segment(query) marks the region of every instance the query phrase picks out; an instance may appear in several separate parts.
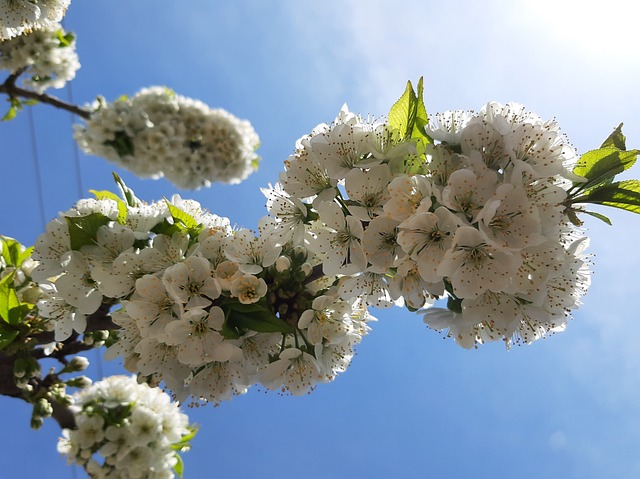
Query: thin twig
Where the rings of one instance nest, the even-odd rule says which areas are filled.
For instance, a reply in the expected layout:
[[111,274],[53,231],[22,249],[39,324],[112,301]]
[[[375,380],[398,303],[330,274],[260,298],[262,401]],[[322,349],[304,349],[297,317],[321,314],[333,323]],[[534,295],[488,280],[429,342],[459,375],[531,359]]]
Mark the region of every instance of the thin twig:
[[5,93],[11,98],[21,98],[35,100],[70,112],[81,117],[86,120],[90,119],[91,113],[88,111],[78,106],[64,101],[56,97],[43,93],[38,93],[34,91],[26,89],[16,86],[16,81],[22,72],[20,70],[10,75],[0,87],[0,93]]

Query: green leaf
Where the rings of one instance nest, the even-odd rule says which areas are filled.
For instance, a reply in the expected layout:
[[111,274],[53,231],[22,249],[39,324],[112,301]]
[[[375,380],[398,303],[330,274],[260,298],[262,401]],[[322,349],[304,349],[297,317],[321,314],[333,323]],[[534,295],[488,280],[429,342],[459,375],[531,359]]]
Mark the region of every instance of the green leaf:
[[60,43],[60,47],[70,47],[75,38],[75,35],[71,32],[67,32],[65,35],[62,29],[59,29],[56,33],[56,37],[59,41]]
[[187,434],[182,436],[179,442],[172,444],[171,448],[176,451],[181,451],[186,448],[190,447],[190,441],[194,439],[195,436],[199,430],[198,426],[194,424],[190,424],[188,428],[190,432]]
[[575,199],[575,203],[583,203],[598,204],[615,207],[636,213],[640,213],[640,180],[626,180],[614,183],[606,184],[588,191],[587,193],[580,197]]
[[611,226],[612,224],[610,219],[604,215],[601,214],[596,212],[583,210],[585,211],[579,211],[582,213],[587,214],[601,220],[602,221]]
[[14,339],[19,335],[19,331],[15,330],[6,330],[0,323],[0,350],[5,348],[12,343]]
[[0,280],[0,318],[4,321],[11,324],[16,324],[16,322],[12,321],[13,318],[10,312],[14,307],[20,306],[20,302],[13,285],[14,276],[14,272],[12,272]]
[[9,311],[8,316],[8,320],[9,324],[15,325],[21,323],[26,316],[30,313],[33,308],[33,306],[26,303],[23,303],[13,307]]
[[612,147],[624,151],[626,150],[626,137],[622,133],[622,129],[623,123],[620,123],[602,144],[601,148],[607,148]]
[[606,183],[610,183],[616,175],[628,169],[635,163],[639,150],[622,151],[612,147],[607,147],[590,151],[581,156],[573,170],[574,173],[587,179],[585,183],[575,183],[574,186],[579,191],[591,189],[599,184]]
[[414,91],[411,81],[408,81],[406,88],[403,94],[390,109],[388,116],[389,125],[398,136],[397,140],[403,140],[411,137],[415,125],[418,109],[418,98]]
[[103,142],[104,145],[112,147],[120,157],[134,156],[135,150],[133,140],[126,132],[122,131],[117,131],[114,136],[114,140],[108,140]]
[[100,213],[92,213],[92,214],[80,217],[64,217],[68,225],[70,240],[71,250],[80,250],[83,246],[96,244],[97,233],[100,227],[106,225],[112,221],[110,218]]
[[1,255],[8,266],[20,267],[25,260],[30,257],[33,251],[33,247],[23,249],[24,247],[15,239],[5,236],[0,235],[0,241]]
[[6,114],[2,117],[1,121],[9,121],[15,118],[19,109],[16,105],[12,103],[9,109]]
[[127,212],[127,204],[119,197],[115,193],[105,190],[100,191],[94,190],[89,190],[98,200],[102,200],[107,199],[112,200],[116,202],[118,207],[118,215],[117,219],[118,223],[122,224],[126,224]]
[[184,463],[181,457],[178,453],[175,453],[176,460],[177,460],[175,465],[173,468],[179,478],[179,479],[183,479],[184,469]]
[[277,317],[268,310],[245,312],[238,311],[238,308],[227,308],[226,314],[227,322],[230,327],[259,332],[270,332],[293,333],[293,328],[281,319]]
[[426,144],[433,143],[433,139],[426,134],[425,128],[428,124],[429,120],[424,101],[423,92],[424,88],[423,83],[423,77],[421,77],[418,82],[417,89],[417,106],[415,122],[411,137],[419,140]]
[[138,206],[141,202],[135,195],[134,191],[126,185],[124,181],[117,173],[113,172],[112,174],[117,185],[125,201],[128,206]]
[[165,198],[165,201],[173,218],[176,223],[180,223],[189,229],[196,228],[198,227],[198,222],[189,214],[183,211],[171,203]]

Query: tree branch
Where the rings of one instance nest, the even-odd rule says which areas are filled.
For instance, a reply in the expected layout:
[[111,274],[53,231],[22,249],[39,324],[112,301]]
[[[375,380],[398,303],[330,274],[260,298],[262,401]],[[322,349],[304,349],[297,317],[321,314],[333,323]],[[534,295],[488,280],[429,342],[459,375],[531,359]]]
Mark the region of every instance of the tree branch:
[[17,71],[10,75],[0,87],[0,93],[6,93],[11,99],[19,97],[38,101],[70,112],[81,117],[86,120],[90,119],[91,113],[88,111],[78,106],[64,101],[56,97],[48,95],[44,93],[39,93],[16,86],[16,79],[23,73],[24,69]]

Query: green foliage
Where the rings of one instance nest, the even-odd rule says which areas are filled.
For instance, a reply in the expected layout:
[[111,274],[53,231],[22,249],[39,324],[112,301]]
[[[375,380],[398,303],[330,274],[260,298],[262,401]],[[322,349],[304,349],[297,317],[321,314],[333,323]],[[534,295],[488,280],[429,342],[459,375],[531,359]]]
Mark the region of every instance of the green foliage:
[[15,317],[15,313],[13,314],[10,312],[21,304],[13,285],[14,277],[14,273],[12,272],[3,277],[0,281],[0,319],[9,324],[16,324]]
[[134,191],[125,184],[121,177],[114,172],[112,174],[117,185],[121,193],[123,198],[128,206],[136,206],[140,205],[141,201],[136,197]]
[[588,181],[574,185],[576,190],[583,191],[591,189],[602,184],[611,183],[616,175],[630,168],[635,163],[639,150],[624,151],[614,147],[604,147],[599,149],[590,151],[582,155],[574,168],[573,172],[578,175],[583,177]]
[[574,182],[569,191],[569,196],[565,203],[567,207],[566,212],[570,220],[575,224],[581,224],[575,212],[585,213],[597,218],[611,225],[610,219],[599,213],[587,211],[582,208],[573,208],[577,204],[596,204],[614,207],[640,214],[640,181],[636,180],[614,181],[616,176],[634,165],[640,150],[626,150],[626,139],[622,132],[622,122],[605,140],[600,148],[583,154],[574,168],[573,173],[584,178],[583,182]]
[[601,145],[601,148],[605,148],[612,147],[624,151],[626,150],[626,137],[622,133],[622,129],[623,123],[620,123]]
[[0,324],[0,350],[2,350],[11,344],[19,334],[19,331],[14,329],[7,329],[4,325]]
[[615,207],[636,213],[640,213],[640,180],[626,180],[618,182],[607,184],[589,191],[584,195],[580,197],[582,203],[598,204]]
[[134,156],[135,150],[133,140],[125,131],[119,131],[115,133],[113,140],[108,140],[104,142],[104,145],[112,147],[120,157]]
[[1,254],[7,266],[20,267],[24,261],[31,256],[34,247],[25,248],[16,240],[12,238],[0,235],[0,242]]
[[110,218],[100,213],[93,213],[86,216],[72,217],[64,217],[68,225],[71,249],[74,250],[80,250],[83,246],[96,244],[97,237],[97,233],[100,227],[106,225],[112,221]]
[[109,191],[105,190],[100,191],[94,190],[89,191],[99,200],[103,200],[107,199],[112,200],[116,202],[118,207],[118,215],[117,219],[118,223],[122,224],[126,224],[127,212],[127,204],[119,197],[115,194]]
[[424,103],[423,92],[423,78],[421,77],[418,82],[417,89],[417,94],[409,80],[408,82],[405,91],[398,101],[391,108],[388,115],[388,121],[390,126],[393,130],[396,141],[415,139],[424,144],[432,143],[434,141],[425,133],[425,128],[428,123],[428,117]]
[[289,333],[293,333],[294,329],[284,321],[276,316],[269,309],[263,300],[257,303],[251,304],[243,304],[234,300],[225,304],[220,305],[225,314],[226,320],[225,326],[230,334],[241,336],[243,331],[251,330],[251,331],[271,333],[274,332]]
[[171,203],[165,198],[165,202],[174,221],[174,224],[181,224],[188,229],[194,229],[198,227],[198,223],[193,216],[180,209]]
[[29,106],[39,103],[35,100],[21,100],[16,97],[11,97],[7,100],[11,103],[9,109],[5,115],[0,119],[2,121],[9,121],[15,118],[18,112],[18,111],[22,110],[23,106]]
[[62,29],[56,31],[56,37],[59,41],[60,43],[60,47],[67,47],[71,46],[71,45],[75,39],[75,35],[71,32],[64,33]]

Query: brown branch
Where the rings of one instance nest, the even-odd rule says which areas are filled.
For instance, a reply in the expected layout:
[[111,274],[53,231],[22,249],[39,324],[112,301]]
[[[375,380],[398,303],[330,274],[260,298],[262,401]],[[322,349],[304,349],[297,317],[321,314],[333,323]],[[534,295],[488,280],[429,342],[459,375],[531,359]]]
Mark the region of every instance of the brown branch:
[[91,113],[88,111],[78,106],[64,101],[56,97],[48,95],[44,93],[39,93],[16,86],[16,79],[23,73],[24,69],[17,71],[10,75],[0,87],[0,93],[6,93],[12,99],[19,97],[38,101],[70,112],[81,117],[86,120],[90,119]]
[[319,265],[314,266],[311,273],[310,274],[306,279],[305,277],[303,284],[308,284],[324,276],[323,269],[323,265],[321,264],[317,264]]

